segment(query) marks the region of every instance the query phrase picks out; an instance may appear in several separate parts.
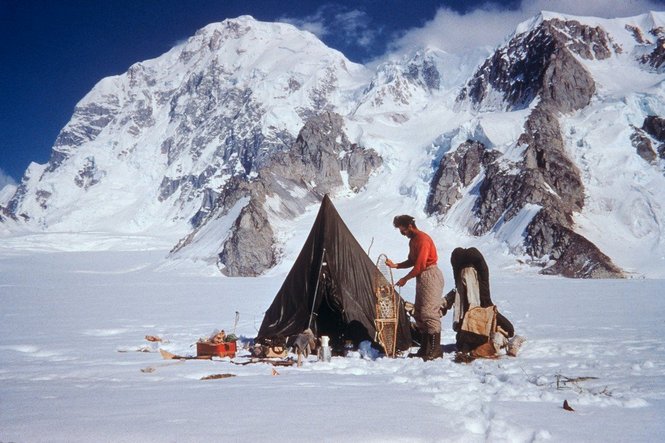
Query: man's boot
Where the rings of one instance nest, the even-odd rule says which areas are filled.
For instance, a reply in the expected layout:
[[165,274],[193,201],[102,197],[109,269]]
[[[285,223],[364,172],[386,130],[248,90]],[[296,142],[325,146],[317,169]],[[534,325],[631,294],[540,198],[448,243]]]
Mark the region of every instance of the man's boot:
[[427,334],[427,339],[428,347],[427,352],[423,358],[423,360],[427,361],[436,359],[441,358],[443,354],[440,342],[441,333],[438,332],[433,334]]
[[428,354],[430,345],[429,341],[429,337],[427,333],[422,332],[420,335],[420,341],[421,345],[419,349],[416,353],[410,353],[407,357],[411,358],[415,357],[424,359],[427,354]]

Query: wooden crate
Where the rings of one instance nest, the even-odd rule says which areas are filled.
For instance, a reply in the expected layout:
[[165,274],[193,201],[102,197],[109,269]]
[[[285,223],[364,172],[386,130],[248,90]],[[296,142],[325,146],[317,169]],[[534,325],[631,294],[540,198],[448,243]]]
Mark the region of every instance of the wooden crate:
[[233,358],[236,354],[236,341],[228,342],[214,344],[216,343],[197,342],[197,356],[210,356],[229,357]]

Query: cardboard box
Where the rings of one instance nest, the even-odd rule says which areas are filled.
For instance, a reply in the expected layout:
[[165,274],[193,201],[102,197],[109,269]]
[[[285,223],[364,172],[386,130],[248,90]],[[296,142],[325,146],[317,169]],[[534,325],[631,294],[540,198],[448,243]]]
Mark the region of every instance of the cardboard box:
[[197,356],[210,356],[229,357],[233,358],[236,354],[236,341],[226,342],[217,344],[204,342],[197,342]]

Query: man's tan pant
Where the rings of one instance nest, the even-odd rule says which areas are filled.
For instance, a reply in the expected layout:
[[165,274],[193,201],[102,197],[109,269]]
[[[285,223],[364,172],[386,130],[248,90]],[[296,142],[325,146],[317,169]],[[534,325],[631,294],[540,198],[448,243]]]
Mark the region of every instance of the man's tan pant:
[[441,323],[440,316],[441,298],[443,294],[444,280],[442,272],[435,264],[425,269],[416,279],[415,308],[414,317],[416,321],[416,327],[422,333],[433,334],[441,332]]

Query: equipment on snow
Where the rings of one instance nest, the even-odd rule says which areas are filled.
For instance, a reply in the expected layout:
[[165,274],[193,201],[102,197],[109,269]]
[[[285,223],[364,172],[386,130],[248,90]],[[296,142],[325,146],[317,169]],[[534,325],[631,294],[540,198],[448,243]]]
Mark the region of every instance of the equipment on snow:
[[376,268],[373,284],[375,290],[376,304],[376,315],[375,319],[376,335],[376,340],[383,348],[387,357],[395,357],[395,352],[397,340],[398,320],[397,312],[398,310],[398,296],[395,290],[392,269],[386,265],[387,256],[384,254],[380,254],[377,260]]

